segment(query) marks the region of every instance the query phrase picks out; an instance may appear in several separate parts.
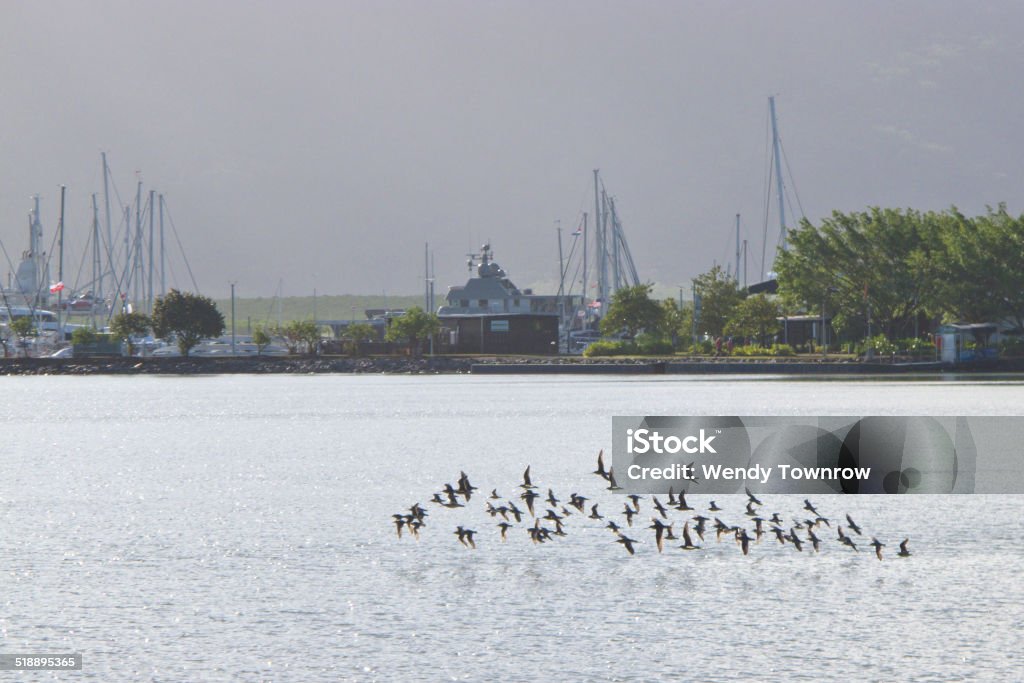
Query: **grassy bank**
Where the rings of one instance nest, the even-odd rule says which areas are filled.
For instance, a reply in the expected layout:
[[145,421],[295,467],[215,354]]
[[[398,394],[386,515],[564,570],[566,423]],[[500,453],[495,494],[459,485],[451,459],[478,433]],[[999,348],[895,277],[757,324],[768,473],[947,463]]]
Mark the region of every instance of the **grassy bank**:
[[[287,323],[294,320],[307,320],[315,317],[320,320],[348,320],[354,315],[356,319],[364,319],[364,310],[374,308],[406,308],[416,305],[423,306],[423,296],[336,295],[332,296],[317,296],[314,304],[314,297],[273,297],[235,298],[236,331],[241,334],[249,333],[253,325]],[[214,301],[224,316],[230,332],[231,318],[231,299],[219,299]]]

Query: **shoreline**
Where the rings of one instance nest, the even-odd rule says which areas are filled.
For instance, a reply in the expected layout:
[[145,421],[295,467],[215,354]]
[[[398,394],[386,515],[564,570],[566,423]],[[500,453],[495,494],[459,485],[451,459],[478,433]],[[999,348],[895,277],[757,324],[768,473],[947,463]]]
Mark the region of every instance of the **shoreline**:
[[720,358],[716,359],[618,358],[461,356],[442,356],[411,358],[397,356],[356,358],[340,356],[316,357],[164,358],[92,358],[82,359],[16,358],[0,359],[0,375],[131,375],[150,374],[173,375],[243,374],[546,374],[672,375],[695,374],[826,375],[866,375],[966,373],[1024,373],[1024,359],[1007,359],[968,365],[951,366],[938,363],[869,363],[846,360],[821,360],[781,359],[776,360]]

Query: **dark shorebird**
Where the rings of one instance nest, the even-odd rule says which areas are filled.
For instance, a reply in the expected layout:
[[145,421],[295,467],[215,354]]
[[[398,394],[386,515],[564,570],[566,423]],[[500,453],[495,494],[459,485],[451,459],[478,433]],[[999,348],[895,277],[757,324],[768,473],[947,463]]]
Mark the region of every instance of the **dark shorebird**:
[[536,518],[534,525],[527,530],[532,540],[535,544],[544,542],[550,539],[550,530],[544,527],[540,527],[540,520]]
[[656,497],[653,497],[653,507],[657,510],[661,517],[667,519],[667,513],[666,509],[660,502]]
[[795,528],[791,528],[790,534],[785,538],[788,540],[794,545],[797,550],[802,552],[802,542],[797,533]]
[[785,534],[784,530],[777,526],[773,526],[770,530],[774,533],[779,543],[784,545],[787,538]]
[[539,497],[539,494],[530,489],[526,489],[520,497],[524,500],[531,515],[531,516],[535,516],[533,504],[535,499]]
[[759,514],[754,506],[756,504],[752,501],[748,501],[745,514],[751,517],[755,517]]
[[860,527],[854,522],[849,514],[845,515],[849,525],[849,528],[859,535],[862,535],[862,531]]
[[745,492],[749,499],[749,503],[757,505],[763,505],[763,503],[750,491],[748,487],[745,487]]
[[475,542],[472,536],[476,533],[474,530],[466,529],[462,526],[458,526],[454,534],[457,535],[460,542],[467,547],[476,548]]
[[713,499],[710,503],[709,511],[714,512],[718,511],[722,511],[722,508],[719,508],[714,500]]
[[631,494],[627,496],[633,503],[634,512],[639,513],[640,512],[638,501],[642,498],[637,494]]
[[444,503],[444,502],[441,498],[441,494],[439,493],[434,493],[433,497],[430,501],[441,505],[445,504]]
[[674,487],[670,487],[667,497],[667,501],[669,506],[674,506],[678,504],[677,500],[674,494]]
[[689,477],[684,476],[684,480],[689,481],[695,484],[699,483],[699,479],[695,475],[696,469],[695,471],[694,464],[696,464],[692,461],[684,468],[684,472],[688,471],[691,473]]
[[549,488],[548,491],[547,502],[553,507],[558,505],[559,500],[555,497],[551,488]]
[[613,491],[622,489],[618,486],[614,476],[614,469],[613,467],[608,470],[608,476],[609,486],[606,488]]
[[882,554],[881,549],[886,545],[876,540],[878,538],[872,537],[871,545],[875,548],[876,557],[880,562],[882,559]]
[[808,529],[808,537],[810,541],[815,552],[819,552],[820,539],[815,535],[812,529]]
[[852,548],[856,551],[859,552],[858,548],[850,537],[844,534],[840,536],[840,540],[843,544],[848,546]]
[[492,489],[492,491],[490,497],[492,499],[500,499],[500,497],[497,493],[496,489]]
[[768,521],[770,524],[780,525],[784,522],[776,511]]
[[692,518],[697,522],[694,529],[700,539],[704,542],[704,537],[705,525],[708,520],[708,518],[699,515]]
[[910,538],[906,538],[899,545],[900,549],[898,553],[898,557],[907,557],[911,556],[911,553],[907,547]]
[[553,521],[559,521],[564,518],[559,515],[553,510],[549,508],[546,512],[546,514],[541,518]]
[[663,543],[665,530],[671,528],[664,524],[657,518],[651,518],[652,525],[647,528],[655,530],[656,543],[659,553],[663,551]]
[[716,542],[720,540],[722,534],[729,532],[731,528],[715,516],[714,521],[714,527],[716,531]]
[[755,524],[755,535],[758,543],[760,541],[760,537],[765,534],[763,527],[764,519],[758,516],[752,517],[752,520]]
[[597,469],[592,473],[598,475],[607,480],[609,479],[609,472],[605,470],[603,459],[603,448],[599,452],[597,460]]
[[422,523],[424,523],[424,517],[429,516],[427,512],[419,503],[415,503],[414,505],[409,508],[410,512],[416,519]]
[[603,516],[599,514],[598,509],[598,504],[595,503],[591,508],[591,512],[588,518],[598,520],[603,519]]
[[502,522],[497,525],[500,529],[501,537],[503,543],[507,538],[507,530],[513,526],[507,522]]
[[627,520],[628,526],[632,527],[632,520],[633,516],[638,513],[634,509],[630,507],[628,503],[624,503],[624,513]]
[[530,477],[530,466],[528,466],[523,474],[523,482],[519,488],[530,489],[536,488],[532,484]]
[[691,550],[700,548],[700,546],[696,546],[692,541],[689,531],[689,525],[688,521],[684,523],[683,534],[683,539],[684,543],[679,547],[685,550]]
[[517,523],[520,523],[522,520],[522,512],[512,501],[508,501],[508,511],[514,516]]
[[819,515],[814,521],[815,525],[820,527],[822,523],[826,526],[831,528],[830,521],[829,519]]
[[609,520],[608,524],[606,525],[606,529],[607,528],[614,532],[618,532],[621,528],[613,521],[615,520]]
[[621,543],[626,549],[630,555],[634,555],[635,553],[633,546],[634,543],[639,543],[639,541],[629,538],[625,536],[620,533],[618,539],[614,542]]
[[471,499],[471,495],[473,491],[477,490],[478,487],[472,486],[465,472],[460,471],[460,477],[458,481],[459,486],[457,491],[460,493],[466,498],[467,502]]
[[695,508],[690,507],[687,503],[685,497],[685,491],[681,491],[678,496],[678,504],[676,509],[680,511],[691,511]]
[[406,527],[410,530],[414,537],[418,541],[419,539],[419,530],[425,524],[417,519],[406,520]]
[[816,516],[820,515],[813,504],[807,499],[805,499],[804,504],[804,509],[810,512]]
[[569,510],[564,506],[561,507],[561,512],[564,517],[568,517],[572,515],[572,512]]
[[745,529],[741,529],[737,536],[737,541],[740,543],[742,551],[744,555],[748,555],[749,551],[749,546],[751,539],[748,535]]
[[397,535],[400,540],[402,537],[402,529],[405,524],[405,516],[401,514],[393,514],[394,522],[396,526]]
[[589,499],[576,493],[572,493],[570,497],[570,505],[576,508],[580,512],[584,512],[584,504]]

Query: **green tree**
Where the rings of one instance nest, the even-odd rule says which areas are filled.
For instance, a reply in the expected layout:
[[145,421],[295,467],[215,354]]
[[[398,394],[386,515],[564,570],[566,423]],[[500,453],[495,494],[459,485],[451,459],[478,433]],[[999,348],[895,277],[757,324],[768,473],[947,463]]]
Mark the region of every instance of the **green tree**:
[[36,335],[36,330],[33,318],[29,316],[22,316],[13,319],[9,324],[9,329],[17,338],[21,347],[25,348],[25,355],[27,356],[27,339]]
[[1024,328],[1024,216],[1013,217],[1008,212],[1003,203],[996,209],[988,208],[985,215],[968,219],[954,207],[931,225],[932,246],[927,258],[918,256],[914,262],[919,270],[931,273],[933,285],[927,293],[926,301],[931,311],[954,320],[977,322],[1012,320],[1018,328]]
[[914,319],[924,308],[927,293],[933,289],[928,269],[915,264],[931,262],[936,242],[929,239],[930,224],[941,222],[938,215],[874,207],[864,212],[846,214],[836,211],[817,227],[805,219],[788,234],[789,249],[777,255],[775,267],[778,274],[779,294],[788,308],[818,314],[824,306],[834,328],[850,336],[865,336],[869,318],[875,332],[881,331],[891,338],[902,336],[912,327]]
[[759,344],[766,346],[768,339],[779,331],[780,327],[778,319],[780,312],[778,304],[770,299],[764,294],[757,294],[746,298],[736,305],[731,316],[724,327],[725,335],[743,338],[756,338]]
[[110,331],[117,338],[122,339],[127,346],[128,356],[134,355],[134,348],[133,337],[145,335],[152,326],[152,322],[147,315],[137,312],[123,312],[118,314],[111,320]]
[[715,337],[723,334],[726,323],[733,314],[735,308],[743,298],[743,293],[734,279],[726,275],[722,268],[716,265],[709,271],[694,279],[695,290],[700,302],[700,309],[697,318],[697,332]]
[[168,294],[157,299],[154,305],[151,323],[155,335],[162,338],[168,338],[171,334],[176,337],[178,346],[183,356],[187,357],[190,350],[204,338],[217,337],[224,333],[225,327],[224,317],[210,298],[200,295],[171,289]]
[[261,355],[265,349],[272,341],[271,336],[262,325],[257,325],[254,329],[252,335],[252,342],[257,346],[257,355]]
[[347,326],[342,333],[342,337],[345,341],[351,355],[358,355],[360,343],[372,341],[376,339],[376,332],[372,325],[365,323],[354,323]]
[[681,309],[678,301],[673,298],[662,300],[663,316],[662,329],[664,334],[671,342],[674,348],[678,348],[683,345],[688,345],[692,335],[692,329],[693,311],[692,304],[684,302]]
[[642,331],[661,333],[665,312],[664,307],[650,297],[653,286],[649,284],[640,284],[631,287],[621,288],[614,293],[608,310],[600,324],[602,334],[609,336],[622,332],[625,336],[632,338]]
[[304,345],[308,354],[314,354],[321,338],[320,329],[313,320],[295,320],[286,324],[280,331],[290,349],[294,354],[301,345]]
[[95,343],[98,338],[96,331],[90,327],[79,327],[72,332],[71,339],[73,345],[77,346],[91,344]]
[[436,314],[426,312],[418,306],[413,306],[406,311],[404,315],[392,319],[385,336],[387,341],[406,343],[411,354],[418,355],[421,351],[421,342],[440,330],[440,322]]

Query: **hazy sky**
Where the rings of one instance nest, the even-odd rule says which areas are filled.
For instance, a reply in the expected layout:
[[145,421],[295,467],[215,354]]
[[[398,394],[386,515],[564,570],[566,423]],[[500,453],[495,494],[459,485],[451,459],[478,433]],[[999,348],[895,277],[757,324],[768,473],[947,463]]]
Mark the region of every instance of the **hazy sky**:
[[[121,203],[132,202],[138,171],[145,186],[163,192],[202,292],[221,297],[236,280],[240,296],[272,295],[282,280],[284,294],[421,292],[424,241],[434,248],[439,293],[466,278],[465,253],[490,238],[498,260],[520,287],[557,280],[556,220],[570,233],[584,211],[593,212],[592,170],[600,167],[607,190],[614,195],[641,278],[670,288],[732,257],[734,215],[741,212],[752,281],[757,277],[765,219],[767,96],[776,94],[782,140],[800,202],[808,219],[874,205],[980,212],[1002,201],[1022,213],[1024,90],[1024,3],[912,2],[270,2],[0,1],[0,239],[15,264],[26,246],[30,195],[40,193],[46,242],[56,231],[60,183],[68,186],[65,281],[75,283],[91,219],[90,193],[103,191],[99,152],[107,151]],[[179,260],[171,284],[191,289]],[[770,246],[778,239],[774,207],[768,228]]]

